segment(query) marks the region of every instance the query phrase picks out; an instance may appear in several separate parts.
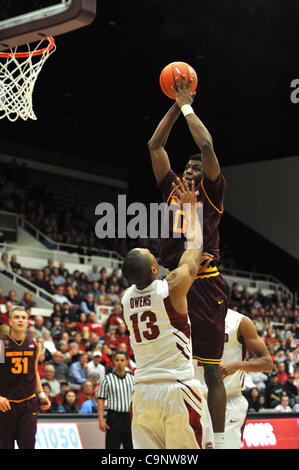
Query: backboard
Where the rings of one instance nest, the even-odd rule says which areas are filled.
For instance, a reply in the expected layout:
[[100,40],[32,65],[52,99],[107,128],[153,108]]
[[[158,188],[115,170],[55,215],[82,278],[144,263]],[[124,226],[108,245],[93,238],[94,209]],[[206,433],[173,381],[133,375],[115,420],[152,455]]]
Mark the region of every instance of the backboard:
[[60,35],[90,24],[94,20],[96,13],[96,6],[97,0],[2,0],[0,3],[0,51],[17,46],[38,41],[43,37]]

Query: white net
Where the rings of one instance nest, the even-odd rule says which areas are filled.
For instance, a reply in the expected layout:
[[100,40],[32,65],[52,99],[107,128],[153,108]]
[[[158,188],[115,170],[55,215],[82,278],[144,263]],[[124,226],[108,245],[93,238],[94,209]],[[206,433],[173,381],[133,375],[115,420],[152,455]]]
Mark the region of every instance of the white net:
[[[20,118],[24,120],[31,119],[36,120],[37,118],[34,112],[32,98],[34,87],[38,76],[45,62],[52,53],[57,49],[53,38],[47,38],[41,40],[34,49],[30,49],[31,45],[29,44],[26,45],[27,51],[18,52],[18,46],[5,53],[0,53],[0,119],[7,118],[13,122]],[[44,45],[45,40],[49,41],[48,46],[41,49],[41,45]]]

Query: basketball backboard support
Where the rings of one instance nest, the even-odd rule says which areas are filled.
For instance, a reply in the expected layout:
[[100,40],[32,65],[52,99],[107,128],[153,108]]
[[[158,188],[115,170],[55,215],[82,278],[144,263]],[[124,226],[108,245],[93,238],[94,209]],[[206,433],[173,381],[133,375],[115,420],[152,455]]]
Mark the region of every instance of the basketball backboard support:
[[25,0],[11,0],[2,2],[4,4],[0,8],[0,51],[41,40],[41,38],[51,36],[57,36],[80,28],[93,22],[96,14],[96,6],[97,0]]

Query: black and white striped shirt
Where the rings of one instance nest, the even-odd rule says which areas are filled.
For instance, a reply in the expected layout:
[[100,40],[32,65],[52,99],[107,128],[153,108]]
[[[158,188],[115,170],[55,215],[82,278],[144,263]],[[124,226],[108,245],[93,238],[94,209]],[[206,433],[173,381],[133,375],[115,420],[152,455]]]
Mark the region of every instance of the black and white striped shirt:
[[132,392],[134,383],[134,379],[131,373],[127,373],[121,377],[114,372],[107,374],[101,383],[99,389],[98,398],[107,400],[107,409],[112,410],[119,412],[129,412],[132,398]]

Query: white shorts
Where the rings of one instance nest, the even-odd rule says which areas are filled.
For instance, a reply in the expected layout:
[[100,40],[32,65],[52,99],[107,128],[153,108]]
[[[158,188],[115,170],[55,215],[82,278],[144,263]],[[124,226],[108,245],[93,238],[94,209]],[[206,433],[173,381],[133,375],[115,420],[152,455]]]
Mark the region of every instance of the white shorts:
[[248,406],[248,402],[241,392],[236,395],[232,396],[227,395],[227,400],[225,422],[224,447],[226,449],[240,449],[242,441],[242,431],[245,421],[247,414]]
[[199,382],[193,379],[182,382],[169,382],[143,383],[135,384],[132,399],[132,428],[133,448],[138,449],[207,449],[214,448],[214,440],[209,412],[206,401],[201,392]]

